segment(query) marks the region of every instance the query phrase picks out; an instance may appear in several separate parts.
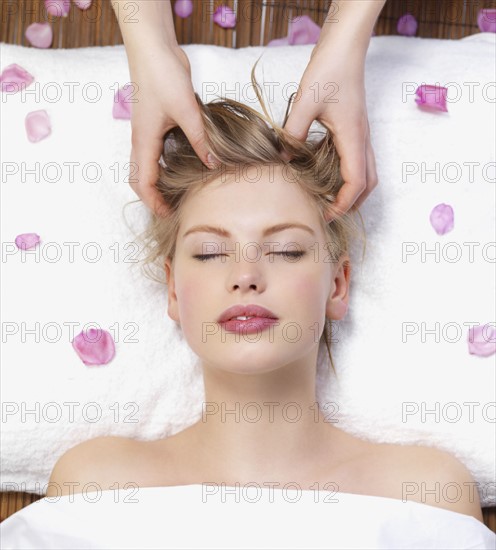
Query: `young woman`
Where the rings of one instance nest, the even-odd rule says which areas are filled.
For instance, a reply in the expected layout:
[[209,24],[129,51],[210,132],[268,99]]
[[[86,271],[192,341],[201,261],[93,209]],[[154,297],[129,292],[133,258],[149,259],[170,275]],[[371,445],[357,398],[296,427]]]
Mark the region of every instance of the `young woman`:
[[[328,223],[328,218],[343,182],[331,134],[301,143],[270,119],[254,81],[265,115],[230,99],[205,104],[195,95],[207,131],[208,145],[222,165],[214,171],[207,170],[179,126],[166,135],[158,189],[171,211],[166,218],[154,215],[142,238],[147,250],[145,266],[158,268],[167,287],[169,317],[179,325],[189,346],[201,360],[205,390],[202,419],[169,438],[153,441],[139,441],[118,437],[101,437],[76,445],[62,456],[53,469],[47,497],[77,492],[90,480],[104,490],[130,482],[142,487],[193,485],[206,482],[234,486],[250,483],[295,483],[303,490],[327,490],[405,500],[405,484],[413,483],[430,488],[436,484],[457,483],[464,491],[459,499],[440,498],[436,491],[417,491],[410,499],[482,520],[480,504],[472,476],[462,463],[445,451],[411,445],[380,444],[352,436],[330,420],[316,398],[316,369],[319,346],[326,346],[333,366],[329,345],[330,323],[347,315],[351,281],[350,247],[355,238],[363,237],[352,211]],[[283,160],[282,151],[290,152],[291,161]]]

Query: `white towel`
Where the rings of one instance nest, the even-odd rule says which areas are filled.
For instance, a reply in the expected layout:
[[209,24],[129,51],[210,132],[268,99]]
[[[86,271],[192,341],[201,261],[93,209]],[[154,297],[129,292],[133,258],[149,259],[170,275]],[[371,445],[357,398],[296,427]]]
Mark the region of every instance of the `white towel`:
[[[134,239],[121,217],[122,205],[136,198],[127,181],[130,146],[130,122],[111,118],[114,90],[130,81],[124,46],[62,50],[44,50],[1,44],[1,69],[17,62],[37,79],[25,92],[2,97],[1,147],[2,313],[2,488],[43,492],[54,464],[62,453],[80,441],[107,434],[147,439],[164,437],[182,430],[200,418],[204,388],[198,359],[167,315],[166,290],[145,278],[131,262],[134,248],[125,246]],[[333,355],[339,379],[327,374],[326,354],[319,356],[318,401],[338,403],[337,427],[372,441],[434,446],[449,451],[466,464],[479,484],[482,505],[495,505],[495,356],[481,357],[468,354],[466,323],[494,323],[495,160],[493,75],[495,34],[485,33],[457,41],[390,36],[372,38],[365,65],[368,112],[380,184],[362,207],[368,241],[365,263],[359,267],[360,254],[355,254],[350,306],[346,319],[338,323]],[[234,50],[214,46],[184,45],[191,63],[195,90],[207,101],[214,99],[212,91],[247,102],[254,96],[249,88],[251,67],[265,48],[257,47]],[[273,115],[281,123],[288,97],[300,80],[313,48],[309,45],[266,49],[257,69],[257,80],[274,91]],[[77,335],[86,323],[96,323],[116,336],[116,358],[104,367],[85,367],[71,346],[71,322]],[[421,83],[448,85],[448,113],[423,113],[415,103],[413,92]],[[28,142],[23,126],[26,113],[46,108],[52,122],[52,135],[37,144]],[[456,222],[452,232],[439,237],[429,223],[429,213],[439,202],[452,205]],[[43,238],[36,253],[15,252],[12,245],[18,233],[36,232]],[[127,208],[127,217],[138,231],[149,214],[140,204]],[[402,323],[420,330],[402,341]],[[441,339],[428,332],[422,343],[421,330],[433,330],[437,324]],[[438,162],[440,180],[421,171],[433,169]],[[420,253],[439,246],[439,259]],[[402,259],[403,243],[408,243],[410,254]],[[76,243],[71,264],[70,242]],[[476,242],[470,259],[470,242]],[[459,261],[449,261],[459,252]]]
[[[494,549],[496,535],[485,525],[471,516],[412,501],[336,492],[303,490],[293,487],[242,486],[194,485],[118,490],[90,491],[69,496],[42,499],[21,510],[0,524],[0,534],[3,550],[18,549],[123,549],[267,549],[401,549]],[[355,525],[359,517],[360,529]]]

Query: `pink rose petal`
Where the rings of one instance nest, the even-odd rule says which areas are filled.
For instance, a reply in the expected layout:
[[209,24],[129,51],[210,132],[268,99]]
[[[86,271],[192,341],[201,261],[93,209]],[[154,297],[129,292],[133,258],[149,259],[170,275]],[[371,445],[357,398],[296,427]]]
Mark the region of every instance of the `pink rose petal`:
[[193,4],[192,0],[176,0],[174,7],[174,11],[177,16],[183,18],[187,18],[192,14],[193,10]]
[[37,110],[39,111],[34,111],[27,114],[25,120],[25,125],[28,139],[32,142],[37,142],[45,138],[51,134],[51,126],[48,114],[46,110]]
[[496,33],[496,9],[490,9],[486,8],[479,11],[477,21],[479,28],[482,32],[489,32]]
[[53,16],[60,17],[67,17],[70,10],[70,0],[45,0],[45,7],[48,13]]
[[315,44],[319,39],[321,31],[321,27],[314,22],[307,14],[290,20],[288,26],[288,36],[289,44],[292,45]]
[[288,29],[288,36],[286,37],[271,40],[267,45],[267,47],[274,47],[286,45],[292,45],[315,44],[319,40],[321,29],[309,16],[304,15],[289,20]]
[[23,86],[26,87],[30,85],[34,81],[34,77],[28,72],[20,66],[14,63],[6,67],[0,76],[1,91],[7,93],[16,93],[20,91]]
[[99,365],[103,365],[108,363],[115,357],[115,343],[110,333],[104,330],[92,328],[86,331],[81,331],[72,342],[72,346],[83,362],[86,366]]
[[26,234],[21,234],[17,236],[15,240],[15,244],[19,249],[24,250],[30,249],[35,247],[40,241],[40,236],[35,233],[24,233]]
[[443,235],[452,230],[454,226],[454,214],[452,206],[442,203],[435,207],[432,211],[430,215],[430,222],[435,231],[440,235]]
[[114,96],[114,101],[112,114],[114,119],[131,119],[132,109],[132,105],[133,101],[130,96],[132,96],[134,92],[134,86],[131,84],[127,84],[118,90]]
[[92,0],[73,0],[74,3],[79,9],[84,10],[88,9],[91,5],[92,4]]
[[51,25],[48,23],[33,23],[28,26],[25,32],[26,39],[30,42],[32,46],[39,48],[48,48],[51,46],[53,39],[53,33]]
[[408,36],[413,36],[416,34],[418,25],[416,18],[410,13],[406,13],[398,19],[397,26],[397,31],[399,35]]
[[469,328],[468,339],[469,353],[475,355],[486,357],[496,353],[496,328],[488,323],[487,324]]
[[231,28],[235,27],[236,23],[236,15],[234,11],[229,7],[225,5],[220,5],[217,9],[213,15],[213,21],[220,26],[224,28]]
[[416,91],[417,98],[414,99],[419,106],[446,112],[448,111],[446,104],[447,88],[434,85],[425,85],[425,84],[418,87]]
[[267,47],[276,47],[280,46],[289,45],[289,38],[287,37],[283,37],[285,38],[275,39],[271,40],[267,45]]

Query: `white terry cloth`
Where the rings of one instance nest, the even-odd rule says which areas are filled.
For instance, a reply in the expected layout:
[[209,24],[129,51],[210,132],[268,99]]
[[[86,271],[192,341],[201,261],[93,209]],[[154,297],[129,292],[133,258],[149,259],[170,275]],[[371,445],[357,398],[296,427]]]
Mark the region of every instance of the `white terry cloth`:
[[[73,445],[96,436],[115,435],[149,440],[172,435],[200,419],[204,394],[199,362],[167,313],[166,290],[145,278],[132,262],[137,248],[128,245],[134,238],[123,221],[122,206],[137,198],[127,182],[131,141],[130,122],[111,118],[114,90],[130,81],[124,46],[62,50],[46,50],[1,44],[1,68],[17,62],[37,79],[27,91],[1,98],[1,232],[3,249],[1,299],[3,329],[17,326],[17,334],[3,333],[1,384],[2,414],[2,490],[15,489],[43,493],[56,460]],[[368,113],[380,184],[361,208],[368,238],[365,262],[359,265],[361,249],[353,257],[350,308],[344,321],[336,323],[332,347],[338,378],[327,374],[328,358],[320,354],[317,397],[336,427],[372,441],[434,446],[449,451],[466,464],[479,484],[481,503],[496,505],[495,472],[495,356],[481,357],[468,354],[466,323],[494,323],[495,279],[494,249],[485,245],[495,241],[495,177],[494,88],[495,33],[482,33],[459,41],[390,36],[372,37],[365,65]],[[287,101],[307,66],[313,45],[233,50],[216,46],[186,45],[196,91],[208,102],[217,92],[260,108],[249,85],[252,66],[262,53],[256,73],[275,118],[281,124]],[[117,356],[107,366],[86,368],[72,348],[69,337],[72,324],[75,335],[90,321],[115,334]],[[422,112],[414,101],[414,89],[422,83],[448,85],[448,113]],[[52,122],[52,135],[38,143],[29,143],[23,130],[26,113],[46,108]],[[454,230],[439,237],[429,223],[430,212],[439,202],[451,204],[455,213]],[[16,235],[34,231],[42,237],[38,253],[11,252]],[[147,209],[135,204],[126,210],[127,220],[138,230],[147,218]],[[419,330],[402,341],[403,322]],[[403,178],[403,163],[416,174]],[[439,162],[439,176],[427,173]],[[8,162],[19,170],[7,176]],[[76,243],[73,259],[66,243]],[[409,254],[403,257],[403,243],[409,244]]]
[[389,498],[325,491],[270,487],[257,485],[232,487],[195,485],[112,490],[63,496],[53,502],[46,498],[32,504],[8,518],[0,526],[3,550],[25,549],[165,549],[316,549],[443,549],[495,549],[496,535],[474,517],[420,503]]

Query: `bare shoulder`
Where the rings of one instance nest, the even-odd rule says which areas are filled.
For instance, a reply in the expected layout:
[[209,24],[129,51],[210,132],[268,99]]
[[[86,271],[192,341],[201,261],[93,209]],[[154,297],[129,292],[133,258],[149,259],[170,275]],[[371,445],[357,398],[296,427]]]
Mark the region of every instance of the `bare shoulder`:
[[52,471],[46,494],[47,497],[67,495],[75,493],[122,488],[128,483],[130,489],[136,481],[128,478],[131,471],[139,471],[138,465],[144,446],[142,442],[127,438],[114,436],[105,436],[91,439],[78,444],[66,451],[57,461]]
[[408,445],[381,445],[376,445],[376,451],[372,454],[376,467],[388,473],[387,489],[390,494],[391,498],[399,498],[405,502],[409,500],[449,510],[471,516],[482,522],[483,520],[477,484],[470,472],[463,463],[450,453],[439,449],[426,446]]

